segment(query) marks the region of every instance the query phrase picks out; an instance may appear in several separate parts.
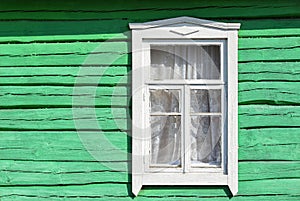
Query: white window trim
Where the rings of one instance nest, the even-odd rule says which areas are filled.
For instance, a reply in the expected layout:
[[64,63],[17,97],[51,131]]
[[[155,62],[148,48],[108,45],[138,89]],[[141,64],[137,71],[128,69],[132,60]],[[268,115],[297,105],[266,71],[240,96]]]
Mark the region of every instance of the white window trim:
[[[180,17],[169,19],[143,23],[129,23],[132,30],[132,125],[132,191],[134,195],[137,195],[143,185],[227,185],[234,196],[238,193],[238,139],[237,112],[238,108],[237,91],[238,74],[237,63],[237,49],[238,37],[237,32],[240,26],[240,23],[222,23],[199,19],[188,17]],[[159,40],[166,42],[172,41],[177,42],[192,40],[227,40],[227,45],[225,49],[228,58],[224,58],[227,68],[227,120],[226,130],[228,147],[227,154],[227,174],[216,171],[209,172],[205,171],[184,173],[180,172],[165,172],[161,171],[155,172],[148,172],[145,161],[145,156],[149,155],[146,150],[147,134],[149,131],[149,123],[145,119],[147,112],[144,105],[148,103],[145,97],[147,94],[147,87],[150,82],[147,78],[149,74],[149,68],[143,64],[149,63],[149,57],[145,56],[145,52],[150,50],[144,47],[149,42],[155,42]],[[199,82],[191,81],[191,84],[200,84]],[[210,168],[204,168],[205,170]]]

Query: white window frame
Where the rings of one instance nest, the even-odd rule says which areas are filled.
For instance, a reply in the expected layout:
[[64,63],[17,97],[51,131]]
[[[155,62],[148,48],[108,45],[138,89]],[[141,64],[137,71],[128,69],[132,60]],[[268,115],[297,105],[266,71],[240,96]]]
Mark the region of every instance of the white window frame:
[[[143,23],[129,23],[132,30],[132,191],[134,195],[138,194],[143,185],[227,185],[234,196],[238,191],[238,145],[237,108],[238,104],[237,97],[237,48],[239,23],[222,23],[188,17],[180,17],[169,19]],[[226,120],[222,127],[222,136],[226,136],[225,140],[226,146],[222,146],[222,168],[195,168],[196,171],[190,169],[180,171],[170,168],[165,169],[155,168],[149,168],[149,145],[150,141],[149,136],[150,131],[149,112],[149,87],[164,87],[164,84],[170,84],[174,88],[182,88],[182,93],[190,88],[203,88],[203,84],[214,84],[217,86],[227,86],[222,88],[222,97],[226,97],[226,102],[223,101],[222,114]],[[222,55],[226,55],[221,60],[222,65],[221,78],[217,83],[211,80],[168,80],[162,81],[150,80],[150,44],[191,44],[189,43],[208,44],[221,44]],[[184,162],[183,167],[190,166]],[[186,135],[182,132],[182,136]]]

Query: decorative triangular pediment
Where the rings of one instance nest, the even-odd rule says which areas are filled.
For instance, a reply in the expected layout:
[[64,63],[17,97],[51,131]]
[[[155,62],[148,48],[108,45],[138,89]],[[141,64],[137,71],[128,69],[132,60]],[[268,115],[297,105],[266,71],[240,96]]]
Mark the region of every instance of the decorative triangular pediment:
[[176,34],[183,35],[181,36],[186,36],[200,31],[197,29],[191,28],[186,26],[182,26],[184,27],[176,28],[170,31]]
[[[176,17],[178,18],[173,18],[142,23],[130,23],[129,25],[131,29],[137,29],[141,30],[142,29],[146,29],[162,27],[173,27],[177,25],[183,27],[199,26],[218,29],[225,30],[236,30],[240,28],[240,24],[238,23],[226,23],[218,22],[207,20],[190,17]],[[193,32],[193,30],[190,30],[188,28],[178,31],[172,31],[181,35],[186,35]]]

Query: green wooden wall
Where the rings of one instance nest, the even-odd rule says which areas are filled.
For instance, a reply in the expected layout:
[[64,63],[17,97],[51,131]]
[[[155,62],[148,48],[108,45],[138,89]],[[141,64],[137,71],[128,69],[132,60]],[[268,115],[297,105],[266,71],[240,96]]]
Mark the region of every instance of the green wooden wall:
[[[49,1],[44,0],[34,1],[1,0],[0,5],[0,201],[23,201],[50,200],[57,201],[132,200],[130,174],[130,130],[130,71],[131,67],[129,22],[142,22],[180,16],[189,16],[228,22],[238,22],[242,24],[239,34],[239,195],[231,199],[227,187],[145,187],[134,200],[156,201],[175,200],[205,200],[209,201],[226,200],[300,200],[300,1],[285,0],[245,1],[241,0],[181,1],[148,1],[126,0],[103,1],[81,0]],[[74,86],[80,78],[80,91],[74,94]],[[102,131],[95,129],[94,116]],[[80,135],[76,132],[76,128],[81,129]],[[96,77],[103,73],[101,80]],[[104,146],[108,141],[112,146]],[[84,122],[78,126],[77,121]]]

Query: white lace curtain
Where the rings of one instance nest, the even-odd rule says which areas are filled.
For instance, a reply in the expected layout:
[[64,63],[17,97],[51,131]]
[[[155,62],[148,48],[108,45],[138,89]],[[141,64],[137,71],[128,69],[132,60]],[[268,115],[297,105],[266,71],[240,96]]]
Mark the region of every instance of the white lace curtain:
[[[220,75],[220,55],[218,46],[200,46],[192,45],[188,46],[179,45],[151,46],[151,78],[156,80],[175,79],[219,79]],[[190,116],[185,118],[190,118],[190,135],[191,147],[187,149],[190,153],[190,159],[192,164],[202,164],[219,165],[221,160],[221,116],[217,115],[200,115],[199,113],[221,113],[221,91],[217,89],[192,89],[190,93],[191,94],[190,101]],[[151,114],[151,164],[181,165],[181,129],[182,119],[181,115],[171,115],[170,112],[175,112],[180,113],[182,105],[179,100],[181,95],[180,90],[162,89],[150,90]],[[158,112],[164,115],[154,115]]]

